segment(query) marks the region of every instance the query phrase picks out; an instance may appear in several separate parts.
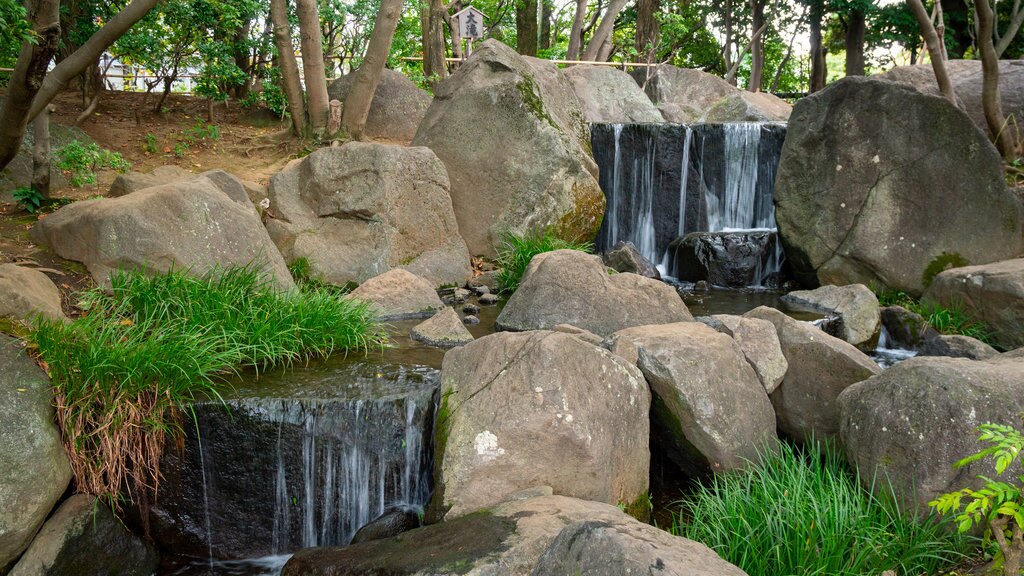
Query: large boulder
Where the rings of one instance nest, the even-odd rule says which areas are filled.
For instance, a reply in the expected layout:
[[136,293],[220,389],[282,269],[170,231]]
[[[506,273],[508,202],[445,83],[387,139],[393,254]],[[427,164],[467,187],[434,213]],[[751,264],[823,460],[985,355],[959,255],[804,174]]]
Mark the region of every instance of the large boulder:
[[[25,132],[19,148],[14,158],[0,172],[0,201],[11,201],[14,197],[10,194],[15,188],[31,186],[33,167],[34,123],[30,123]],[[51,149],[55,151],[73,141],[77,141],[83,144],[88,144],[94,141],[80,128],[61,125],[51,121],[50,126],[50,141]],[[54,161],[50,168],[50,185],[51,191],[58,191],[68,186],[68,180]],[[0,104],[4,100],[0,96]]]
[[788,369],[788,363],[782,351],[778,335],[773,324],[766,320],[730,315],[715,315],[708,317],[700,317],[696,319],[732,337],[740,347],[747,361],[754,369],[767,393],[773,392],[781,383]]
[[65,501],[44,525],[28,549],[7,576],[58,576],[99,575],[148,576],[156,570],[159,560],[156,550],[129,532],[122,522],[113,515],[108,507],[90,495],[75,495]]
[[294,289],[294,283],[286,265],[240,185],[241,197],[234,198],[226,194],[211,178],[201,177],[194,180],[178,182],[143,189],[121,197],[75,202],[38,221],[31,233],[32,241],[49,246],[61,257],[84,263],[96,281],[102,285],[109,285],[111,272],[120,269],[144,268],[150,271],[163,272],[173,268],[201,274],[217,267],[255,265],[280,289]]
[[792,112],[792,106],[784,100],[770,93],[759,92],[755,93],[744,90],[738,90],[718,101],[705,115],[703,121],[715,123],[728,122],[783,122],[789,119]]
[[533,331],[525,333],[496,333],[450,351],[444,357],[438,413],[435,428],[435,486],[431,516],[455,517],[495,505],[511,494],[541,484],[550,485],[556,493],[615,505],[622,504],[638,515],[647,513],[638,504],[648,491],[649,453],[648,447],[650,394],[642,374],[631,364],[608,351],[561,332]]
[[671,273],[680,280],[692,282],[706,281],[716,286],[738,288],[770,284],[778,279],[769,277],[772,262],[778,259],[777,235],[768,229],[747,231],[713,232],[693,232],[675,240],[669,246]]
[[551,576],[582,574],[601,576],[632,574],[671,574],[693,576],[746,576],[743,571],[725,561],[703,544],[672,535],[656,527],[637,521],[611,505],[554,495],[547,488],[520,495],[489,509],[404,533],[393,539],[381,540],[340,548],[312,548],[298,551],[283,569],[283,576],[340,576],[370,574],[434,575],[452,573]]
[[519,287],[506,304],[496,322],[498,329],[521,331],[526,330],[549,329],[559,324],[569,324],[607,337],[618,330],[634,326],[689,321],[693,319],[679,295],[670,285],[631,273],[609,274],[599,257],[572,250],[558,250],[534,256],[523,276]]
[[27,356],[16,340],[0,335],[0,569],[1,574],[26,548],[66,489],[71,477],[71,469],[54,421],[53,394],[49,379]]
[[742,468],[758,458],[758,453],[775,442],[776,417],[766,391],[738,345],[731,337],[699,322],[685,322],[672,324],[634,327],[617,332],[613,337],[615,351],[628,359],[635,358],[653,392],[652,421],[656,435],[665,439],[661,444],[669,449],[669,455],[682,469],[698,472],[709,469],[716,472]]
[[[983,72],[981,60],[946,60],[945,67],[955,93],[964,110],[976,125],[988,132],[988,126],[984,116],[982,100]],[[1000,60],[999,65],[999,80],[1001,107],[1004,114],[1015,118],[1018,124],[1024,116],[1024,62],[1017,60]],[[931,63],[896,67],[876,77],[882,79],[912,86],[919,91],[929,94],[940,95]]]
[[789,117],[792,107],[783,100],[771,94],[750,92],[741,90],[719,77],[697,69],[684,69],[668,64],[662,64],[654,68],[640,68],[632,73],[636,82],[640,84],[661,112],[665,121],[679,123],[704,122],[739,122],[752,121],[759,122],[784,121]]
[[776,413],[779,432],[797,441],[803,441],[812,437],[819,440],[835,437],[839,432],[839,411],[835,398],[848,387],[881,372],[881,368],[862,352],[843,340],[830,336],[810,323],[797,321],[774,309],[762,306],[747,313],[745,317],[767,320],[775,326],[783,353],[788,363],[788,370],[780,385],[770,396]]
[[940,270],[949,260],[979,264],[1015,257],[1022,251],[1022,211],[1020,202],[1005,186],[1001,157],[985,136],[964,113],[945,100],[890,82],[868,78],[848,77],[797,103],[785,138],[774,194],[778,227],[791,269],[808,285],[857,283],[901,290],[918,295],[924,290],[926,272]]
[[881,324],[880,308],[876,295],[867,287],[861,284],[853,284],[845,286],[826,285],[813,290],[793,291],[785,295],[781,299],[789,309],[796,311],[821,313],[827,315],[837,316],[840,320],[838,337],[856,346],[873,348],[877,340]]
[[924,299],[949,308],[959,308],[974,320],[982,322],[991,329],[993,339],[1005,348],[1015,348],[1024,346],[1024,259],[1015,259],[982,265],[949,269],[937,275],[925,293]]
[[291,164],[270,180],[270,208],[275,218],[268,220],[267,229],[287,261],[307,260],[313,276],[336,284],[359,283],[395,268],[401,267],[426,278],[436,286],[448,283],[461,284],[471,276],[469,253],[460,235],[453,210],[446,171],[436,156],[428,148],[352,142],[342,146],[319,149],[298,163]]
[[[1020,414],[1024,409],[1024,358],[1003,355],[986,361],[977,361],[959,358],[912,358],[888,369],[875,377],[849,387],[837,398],[842,421],[840,436],[847,457],[858,470],[863,482],[887,478],[895,495],[909,508],[925,514],[928,509],[927,503],[940,494],[965,487],[981,488],[977,474],[993,475],[992,464],[988,458],[956,470],[952,464],[980,449],[976,427],[988,422],[1020,426]],[[889,492],[886,484],[876,480],[873,487]],[[1019,468],[1010,471],[1014,476],[1020,473]]]
[[426,280],[403,269],[395,269],[370,279],[350,293],[349,297],[369,302],[381,320],[393,320],[431,317],[439,310],[444,308],[444,304],[431,284]]
[[597,180],[597,167],[590,154],[589,130],[571,84],[554,65],[524,58],[498,40],[486,40],[474,52],[471,58],[436,88],[436,96],[418,130],[412,144],[431,148],[446,166],[451,183],[451,196],[460,231],[473,255],[495,256],[502,232],[522,233],[552,227],[560,237],[590,240],[595,236],[604,214],[605,199]]
[[576,95],[582,106],[585,121],[591,123],[659,123],[664,121],[662,115],[639,86],[626,72],[608,66],[590,66],[583,65],[568,67],[561,72],[571,83]]
[[150,173],[136,172],[128,172],[117,176],[112,183],[107,195],[109,197],[119,197],[143,189],[175,182],[185,181],[194,179],[198,176],[183,168],[174,165],[156,166]]
[[0,264],[0,318],[7,318],[19,321],[31,321],[37,314],[47,318],[59,320],[66,319],[61,306],[61,294],[55,284],[43,272],[14,264]]
[[[374,93],[364,131],[365,135],[372,139],[406,145],[410,143],[432,100],[431,96],[400,72],[384,68]],[[358,71],[353,71],[328,85],[328,94],[330,99],[345,103],[349,90],[357,77]]]

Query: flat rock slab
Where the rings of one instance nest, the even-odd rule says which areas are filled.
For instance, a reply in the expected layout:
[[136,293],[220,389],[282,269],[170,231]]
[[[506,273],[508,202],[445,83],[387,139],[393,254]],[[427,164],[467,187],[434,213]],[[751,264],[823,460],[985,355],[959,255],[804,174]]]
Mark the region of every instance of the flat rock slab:
[[798,311],[814,312],[839,316],[843,322],[837,336],[856,346],[874,347],[881,325],[881,320],[878,299],[870,289],[862,284],[853,284],[842,286],[826,285],[813,290],[792,291],[781,298],[788,308]]
[[455,310],[450,307],[445,307],[429,319],[417,325],[411,330],[410,335],[413,339],[435,347],[450,348],[466,344],[474,340],[473,336],[465,327]]

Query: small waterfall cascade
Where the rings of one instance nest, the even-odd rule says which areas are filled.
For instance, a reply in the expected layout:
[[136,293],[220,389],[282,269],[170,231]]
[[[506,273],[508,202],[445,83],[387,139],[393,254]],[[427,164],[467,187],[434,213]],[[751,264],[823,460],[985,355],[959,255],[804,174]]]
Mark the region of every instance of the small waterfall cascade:
[[[786,125],[775,123],[728,123],[723,124],[593,124],[591,128],[593,154],[600,168],[600,184],[607,200],[606,216],[596,242],[599,250],[608,250],[620,241],[631,241],[646,258],[671,275],[674,264],[671,243],[693,232],[732,233],[775,230],[772,192]],[[779,271],[782,261],[781,244],[772,240],[770,253],[756,272],[762,281]]]
[[165,478],[160,487],[159,499],[150,516],[157,544],[203,557],[208,553],[218,561],[286,554],[302,547],[347,545],[357,530],[393,506],[424,507],[430,495],[431,469],[430,434],[439,372],[428,367],[349,362],[344,368],[302,375],[300,384],[287,384],[287,372],[263,391],[265,375],[250,389],[241,389],[223,404],[210,402],[193,406],[196,425],[186,424],[183,446],[167,449],[162,466]]

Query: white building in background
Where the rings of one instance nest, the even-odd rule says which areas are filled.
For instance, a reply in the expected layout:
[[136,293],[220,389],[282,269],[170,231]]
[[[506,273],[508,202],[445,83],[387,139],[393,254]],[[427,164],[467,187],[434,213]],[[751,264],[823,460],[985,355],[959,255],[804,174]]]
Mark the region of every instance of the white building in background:
[[[115,58],[108,52],[104,52],[100,58],[101,70],[106,69],[103,79],[106,90],[119,91],[132,91],[145,92],[147,88],[146,81],[152,81],[155,76],[152,72],[143,68],[135,66],[130,66]],[[179,93],[191,93],[193,89],[193,76],[198,74],[198,69],[186,68],[172,84],[172,92]],[[153,89],[154,93],[160,93],[163,89],[162,82]]]

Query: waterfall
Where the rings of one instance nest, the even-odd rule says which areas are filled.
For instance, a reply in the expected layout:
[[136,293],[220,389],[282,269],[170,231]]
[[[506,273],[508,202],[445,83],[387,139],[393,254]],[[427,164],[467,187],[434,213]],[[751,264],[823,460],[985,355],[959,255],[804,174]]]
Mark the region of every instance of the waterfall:
[[[728,123],[724,124],[598,124],[592,125],[592,146],[600,171],[600,184],[607,198],[606,216],[597,240],[598,250],[608,250],[620,241],[631,241],[648,260],[662,265],[664,271],[670,267],[670,244],[687,233],[750,230],[773,230],[775,226],[772,192],[785,126],[771,123]],[[761,266],[757,277],[766,279],[777,273],[783,260],[780,243],[775,242],[772,253]]]

